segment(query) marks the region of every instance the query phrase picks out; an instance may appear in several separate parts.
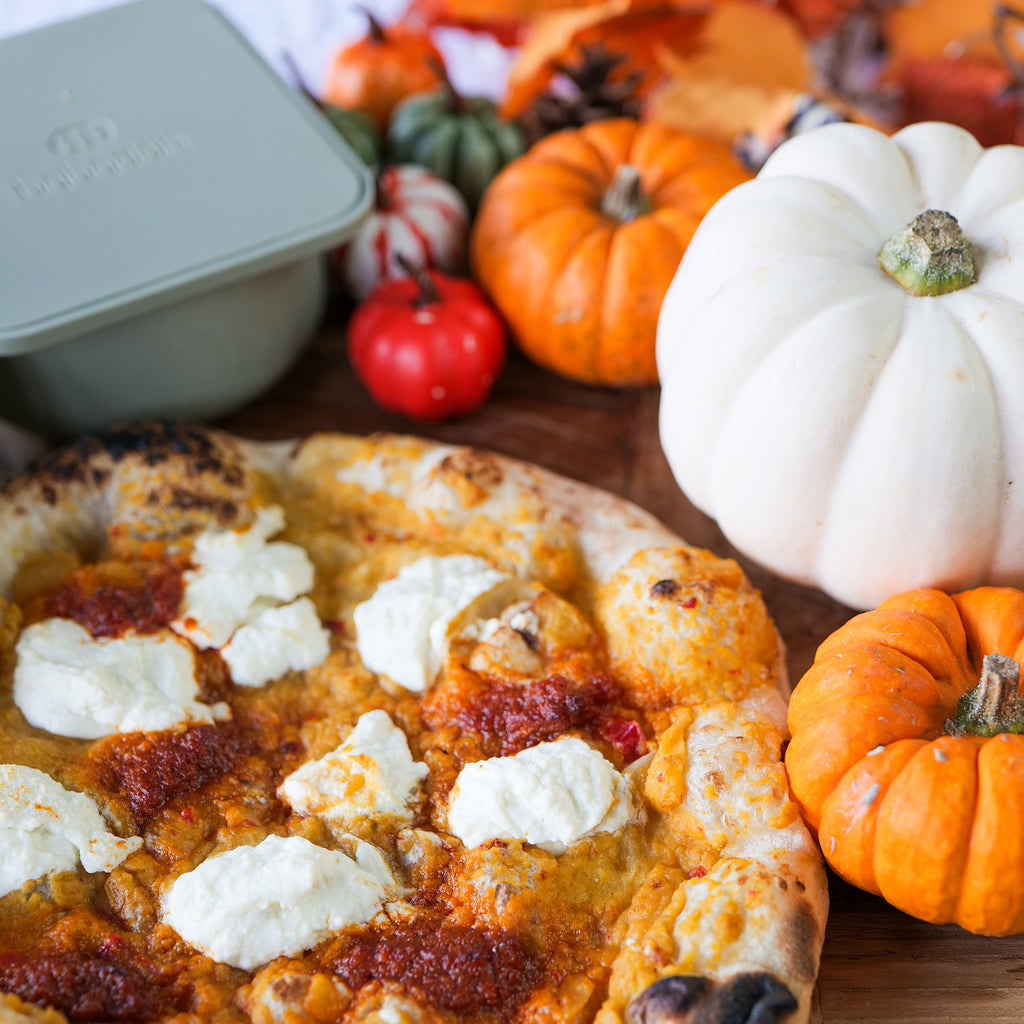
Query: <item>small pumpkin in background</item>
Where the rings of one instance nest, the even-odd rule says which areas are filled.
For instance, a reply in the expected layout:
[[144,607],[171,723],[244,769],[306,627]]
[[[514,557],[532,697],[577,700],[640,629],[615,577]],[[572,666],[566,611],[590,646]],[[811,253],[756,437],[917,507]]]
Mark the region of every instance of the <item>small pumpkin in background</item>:
[[1024,654],[1024,593],[1014,588],[983,587],[951,595],[935,589],[907,591],[850,620],[821,644],[811,668],[793,690],[789,712],[790,742],[784,755],[792,790],[831,867],[852,884],[879,895],[904,912],[933,923],[954,923],[979,934],[1006,935],[1024,931],[1024,701],[1019,694],[1019,666]]
[[519,346],[531,360],[562,375],[591,384],[637,386],[656,382],[655,335],[662,299],[692,235],[705,213],[725,192],[750,178],[727,147],[658,123],[614,117],[547,136],[499,173],[485,194],[470,235],[470,260],[474,275],[503,314]]
[[322,99],[331,106],[365,111],[375,120],[380,130],[384,132],[393,107],[410,94],[435,88],[444,78],[444,60],[426,29],[401,21],[385,27],[367,11],[368,30],[365,36],[340,48],[333,57],[321,91]]
[[455,273],[463,270],[470,214],[464,200],[455,188],[426,169],[416,165],[385,165],[377,171],[375,207],[350,239],[334,252],[334,263],[339,277],[348,292],[358,299],[365,297],[382,280],[408,277],[397,257],[401,256],[417,266]]
[[381,162],[383,137],[379,126],[372,116],[364,110],[339,107],[319,98],[307,85],[299,68],[290,55],[286,53],[284,59],[289,68],[297,88],[320,112],[363,162],[372,168]]
[[520,124],[500,117],[495,102],[484,96],[463,97],[447,79],[440,88],[410,96],[394,107],[385,138],[390,158],[395,162],[420,164],[453,184],[463,196],[471,211],[475,211],[484,192],[498,171],[526,149],[526,137]]
[[329,122],[364,163],[371,167],[378,165],[382,158],[382,135],[376,121],[364,110],[340,108],[329,104],[320,104],[321,111]]

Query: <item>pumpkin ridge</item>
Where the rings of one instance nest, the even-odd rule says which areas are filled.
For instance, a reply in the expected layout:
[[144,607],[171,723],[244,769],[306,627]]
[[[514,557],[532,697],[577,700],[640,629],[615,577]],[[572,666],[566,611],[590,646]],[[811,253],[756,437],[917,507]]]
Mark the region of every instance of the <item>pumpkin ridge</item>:
[[727,173],[736,177],[736,186],[750,180],[750,175],[732,156],[728,150],[718,153],[705,149],[692,159],[686,159],[687,153],[692,151],[679,146],[680,154],[675,162],[671,157],[659,159],[656,165],[650,168],[649,178],[645,183],[653,200],[667,189],[674,197],[674,190],[683,185],[690,185],[692,178],[702,178],[709,173],[716,176]]
[[676,207],[671,205],[660,205],[654,207],[648,216],[671,235],[674,243],[682,246],[684,250],[700,222],[700,218]]
[[899,650],[869,641],[850,638],[841,649],[830,648],[803,678],[809,685],[790,699],[796,722],[800,720],[806,709],[824,700],[847,699],[857,695],[876,695],[884,693],[886,699],[896,698],[911,702],[933,720],[936,731],[941,732],[943,722],[951,714],[962,691],[956,683],[937,680],[925,667]]
[[593,122],[583,127],[579,133],[592,148],[605,170],[609,179],[622,163],[631,163],[630,157],[636,137],[643,131],[643,123],[631,118],[613,118]]
[[[733,396],[725,415],[726,422],[734,416],[739,415],[743,407],[743,393],[749,388],[760,387],[758,378],[774,360],[789,360],[792,348],[806,346],[817,322],[831,317],[843,320],[848,319],[850,311],[855,312],[873,302],[872,297],[863,293],[856,285],[852,285],[849,294],[841,298],[832,298],[827,308],[823,308],[820,303],[808,302],[800,319],[786,324],[785,339],[764,339],[757,361],[748,365],[743,382]],[[872,377],[879,376],[898,345],[900,328],[898,324],[893,326],[892,333],[885,346],[887,350],[880,358]],[[722,282],[717,294],[722,293],[727,286],[732,285],[741,290],[750,273],[749,269],[741,268]],[[827,504],[821,513],[825,531],[818,545],[819,551],[827,547],[827,524],[835,519],[831,514],[831,507]],[[875,393],[872,387],[865,389],[864,399],[856,413],[856,422],[860,423]],[[779,259],[775,265],[781,270],[798,275],[801,268],[792,260]],[[845,455],[854,442],[856,426],[848,434],[845,449],[836,458],[837,466],[845,465]],[[829,492],[828,502],[837,501],[837,475]],[[810,266],[821,266],[825,261],[818,256],[806,260]],[[878,352],[881,345],[875,337],[871,343],[871,352]],[[842,260],[835,260],[837,267],[842,265]],[[820,566],[815,569],[820,575]]]
[[1006,935],[1024,930],[1024,884],[1021,880],[1019,869],[1024,860],[1024,832],[1019,828],[1008,828],[1006,824],[1024,822],[1024,737],[1004,734],[980,746],[977,763],[978,786],[969,853],[964,869],[955,920],[964,927],[979,934]]
[[[618,160],[613,164],[609,162],[604,151],[596,145],[587,129],[606,122],[598,122],[574,132],[569,130],[547,137],[524,155],[524,163],[539,165],[560,165],[576,172],[581,172],[588,182],[592,184],[599,194],[602,194],[616,166],[622,161]],[[584,149],[590,158],[590,165],[585,170],[580,167],[580,149]],[[571,135],[576,148],[566,151],[560,144],[566,135]]]
[[975,671],[975,682],[980,674],[980,668],[986,654],[997,653],[1012,656],[1024,640],[1024,593],[1013,588],[995,587],[980,587],[951,596],[964,626],[968,652]]
[[[554,221],[578,218],[579,214],[577,210],[568,210],[563,207],[555,206],[520,226],[517,232],[502,232],[494,231],[492,236],[478,235],[474,249],[476,251],[496,245],[508,249],[531,235],[542,235],[551,230]],[[584,229],[575,233],[573,245],[593,229],[594,224],[590,224]],[[536,241],[522,242],[523,247],[529,250],[531,245],[537,245]],[[490,265],[492,261],[481,256],[481,265]],[[491,280],[484,280],[487,289],[491,291]],[[549,257],[548,247],[540,250]],[[530,304],[536,306],[536,301],[530,296]],[[489,279],[489,274],[483,271],[482,276]],[[510,260],[502,260],[501,263],[508,264]],[[550,278],[550,274],[545,275]]]
[[877,608],[877,612],[909,612],[934,625],[957,663],[961,678],[965,680],[973,679],[976,674],[967,649],[967,636],[960,612],[956,604],[948,594],[935,588],[925,588],[900,594],[883,601]]
[[909,737],[871,750],[851,766],[824,802],[818,834],[819,841],[833,869],[846,880],[870,892],[880,895],[874,866],[875,834],[878,814],[892,783],[908,762],[928,741]]
[[942,737],[917,751],[893,780],[877,816],[875,862],[879,890],[889,903],[921,919],[935,923],[954,921],[974,823],[978,789],[977,765],[979,742]]
[[[607,336],[607,322],[605,318],[605,289],[611,252],[617,232],[608,220],[598,217],[591,229],[579,239],[556,273],[551,276],[550,285],[544,296],[543,309],[550,310],[551,316],[564,324],[572,323],[585,324],[588,316],[596,320],[597,346],[588,346],[585,339],[591,332],[584,330],[582,344],[574,345],[572,332],[567,326],[563,327],[564,334],[557,348],[548,350],[543,356],[545,364],[561,373],[568,367],[575,367],[582,379],[597,380],[598,353]],[[589,252],[590,246],[598,247],[600,242],[603,253],[593,258],[601,271],[600,279],[594,282],[600,301],[577,304],[586,312],[576,321],[566,321],[567,311],[557,308],[567,291],[562,285],[566,275],[570,275],[569,293],[584,277],[571,269],[583,250]]]
[[794,796],[802,807],[807,823],[817,832],[825,802],[848,770],[873,749],[906,739],[919,739],[940,733],[942,729],[913,702],[897,700],[888,701],[888,714],[883,721],[878,715],[878,702],[867,695],[859,694],[849,698],[843,696],[820,702],[815,709],[815,716],[804,723],[790,725],[792,736],[786,751],[785,760]]
[[823,657],[834,651],[842,651],[851,642],[885,646],[901,654],[922,668],[934,681],[937,688],[943,693],[945,702],[954,702],[973,682],[974,673],[960,660],[940,628],[931,620],[911,610],[892,608],[863,613],[850,620],[842,630],[827,638],[819,647],[815,657]]
[[[649,337],[636,327],[647,320],[646,316],[638,316],[637,290],[632,287],[628,270],[632,256],[637,250],[658,255],[657,261],[652,255],[644,267],[644,278],[650,282],[662,273],[666,289],[685,246],[674,233],[650,213],[645,213],[631,223],[618,225],[612,232],[604,270],[604,284],[601,291],[601,327],[598,343],[593,347],[592,358],[598,379],[615,379],[644,383],[657,379],[654,348]],[[658,241],[651,238],[638,245],[638,235],[664,236]],[[650,320],[656,320],[658,310],[652,310]]]
[[[571,242],[545,246],[536,241],[536,236],[543,237],[543,230],[552,219],[569,217],[569,211],[554,210],[547,216],[526,225],[519,234],[505,242],[508,252],[499,265],[508,269],[517,268],[529,270],[536,261],[523,257],[517,260],[514,255],[515,249],[521,249],[528,253],[541,251],[546,253],[543,269],[532,275],[539,284],[535,289],[519,284],[512,288],[520,294],[521,301],[506,311],[506,317],[513,328],[516,342],[525,353],[551,369],[556,362],[546,353],[540,353],[531,342],[532,331],[522,329],[522,325],[538,318],[548,319],[556,284],[580,246],[604,226],[596,216],[591,222],[571,235]],[[501,280],[488,280],[485,285],[489,291],[494,287],[503,291],[509,288],[510,275],[502,271]],[[554,260],[560,256],[560,261],[556,267]]]

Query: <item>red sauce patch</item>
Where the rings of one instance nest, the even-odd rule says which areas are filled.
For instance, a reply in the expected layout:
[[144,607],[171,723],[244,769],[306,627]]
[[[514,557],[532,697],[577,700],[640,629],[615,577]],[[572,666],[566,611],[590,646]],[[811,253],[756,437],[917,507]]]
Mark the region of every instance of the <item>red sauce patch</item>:
[[385,934],[369,932],[354,938],[331,959],[327,966],[351,988],[358,989],[372,980],[397,982],[418,993],[434,1007],[460,1015],[472,1015],[489,1010],[507,1020],[541,980],[540,966],[536,958],[529,955],[515,936],[505,932],[452,925],[429,928],[409,923]]
[[433,721],[429,708],[423,713],[429,728],[454,725],[498,740],[502,755],[510,755],[542,742],[557,738],[569,730],[597,727],[608,714],[608,706],[619,694],[613,681],[602,677],[581,684],[573,683],[558,674],[523,686],[515,683],[492,683],[485,691],[473,693],[453,707],[445,702],[442,721]]
[[184,586],[181,570],[162,561],[137,564],[108,563],[85,567],[75,572],[48,600],[46,610],[47,616],[74,619],[96,637],[119,637],[131,630],[143,634],[155,632],[175,619],[181,604]]
[[111,737],[97,744],[88,756],[87,763],[96,773],[102,786],[125,800],[138,827],[142,828],[156,812],[173,798],[195,792],[213,780],[231,771],[242,757],[251,752],[251,743],[236,724],[230,722],[220,726],[198,725],[180,732],[134,733]]
[[27,1002],[60,1010],[73,1022],[122,1022],[126,1024],[143,1024],[154,1019],[167,1009],[166,989],[159,981],[131,965],[115,963],[103,956],[67,954],[40,955],[29,958],[20,953],[0,954],[0,991],[16,995]]

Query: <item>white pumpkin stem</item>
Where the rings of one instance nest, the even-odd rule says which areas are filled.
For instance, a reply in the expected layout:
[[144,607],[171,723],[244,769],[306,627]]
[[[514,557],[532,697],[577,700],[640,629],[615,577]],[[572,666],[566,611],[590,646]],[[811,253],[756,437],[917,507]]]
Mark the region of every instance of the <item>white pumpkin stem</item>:
[[600,209],[602,214],[621,222],[629,222],[650,211],[650,205],[640,186],[640,174],[636,167],[629,164],[622,164],[617,167],[610,183],[602,198]]
[[965,238],[956,218],[947,212],[929,209],[920,214],[905,228],[893,235],[884,245],[879,255],[879,261],[884,270],[909,292],[920,297],[940,295],[966,287],[975,281],[975,265],[970,244]]

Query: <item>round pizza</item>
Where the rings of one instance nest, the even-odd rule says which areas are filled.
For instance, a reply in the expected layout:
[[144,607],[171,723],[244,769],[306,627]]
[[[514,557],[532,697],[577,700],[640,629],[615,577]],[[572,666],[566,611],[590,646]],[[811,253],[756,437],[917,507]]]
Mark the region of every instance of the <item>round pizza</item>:
[[47,456],[0,495],[0,1020],[293,1024],[770,1024],[808,1019],[828,908],[822,861],[789,796],[782,760],[787,689],[778,635],[760,597],[736,563],[688,546],[646,513],[618,498],[496,454],[395,435],[321,435],[295,442],[255,443],[199,427],[146,423],[83,439]]

